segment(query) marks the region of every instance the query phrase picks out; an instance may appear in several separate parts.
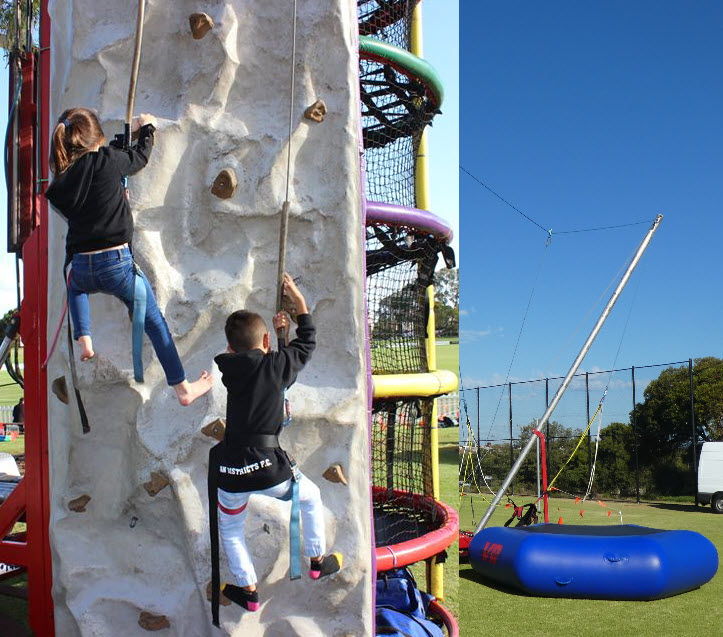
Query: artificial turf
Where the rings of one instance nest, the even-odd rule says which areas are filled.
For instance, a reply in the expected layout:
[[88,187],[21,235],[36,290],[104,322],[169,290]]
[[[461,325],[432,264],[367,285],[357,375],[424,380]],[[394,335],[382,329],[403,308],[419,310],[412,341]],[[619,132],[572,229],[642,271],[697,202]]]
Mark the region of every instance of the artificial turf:
[[[526,637],[555,635],[574,636],[612,635],[622,637],[696,636],[720,634],[723,624],[723,569],[708,583],[698,589],[673,597],[647,602],[539,598],[490,586],[466,563],[460,566],[460,622],[462,635],[504,636],[523,632]],[[687,529],[702,533],[715,544],[720,556],[723,552],[723,516],[714,514],[710,507],[696,507],[691,503],[637,503],[605,501],[605,508],[596,501],[575,504],[574,499],[552,499],[550,505],[550,522],[557,522],[561,516],[564,524],[620,524],[620,511],[624,523],[663,529]],[[480,496],[473,496],[475,517],[473,521],[470,496],[463,496],[460,513],[462,529],[472,530],[486,509],[486,504]],[[502,525],[510,515],[510,511],[500,507],[491,518],[490,525]],[[518,496],[515,500],[518,505],[532,500]]]

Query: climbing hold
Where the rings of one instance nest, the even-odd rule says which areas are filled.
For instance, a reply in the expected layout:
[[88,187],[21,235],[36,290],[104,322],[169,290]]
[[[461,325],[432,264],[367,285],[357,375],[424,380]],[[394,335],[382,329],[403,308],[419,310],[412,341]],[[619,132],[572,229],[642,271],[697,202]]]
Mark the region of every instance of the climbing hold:
[[237,178],[233,170],[229,169],[223,169],[217,176],[214,181],[211,191],[215,196],[224,199],[232,198],[238,184]]
[[170,627],[170,623],[165,615],[156,615],[147,611],[141,611],[138,622],[139,626],[148,631],[159,631]]
[[348,486],[348,482],[345,476],[341,464],[332,464],[322,475],[322,477],[331,482],[337,483],[341,483]]
[[223,441],[225,432],[225,420],[219,418],[209,423],[201,430],[204,435],[211,437],[219,441]]
[[325,102],[322,100],[318,100],[306,109],[304,113],[305,118],[319,123],[323,122],[327,113],[327,108]]
[[168,479],[163,474],[156,472],[151,472],[151,480],[143,484],[144,489],[146,490],[149,496],[153,497],[169,484]]
[[65,404],[69,404],[69,399],[66,381],[64,375],[55,379],[52,383],[51,387],[52,391],[61,402]]
[[68,503],[68,507],[71,511],[81,513],[86,511],[85,507],[91,499],[91,496],[85,494],[72,500]]
[[202,13],[193,13],[189,18],[189,22],[193,37],[195,40],[202,39],[214,26],[214,21],[208,14],[200,12]]
[[[223,585],[221,586],[220,603],[221,605],[226,606],[230,605],[231,601],[223,594]],[[212,589],[211,591],[212,581],[208,581],[206,588],[206,593],[207,601],[212,601]]]

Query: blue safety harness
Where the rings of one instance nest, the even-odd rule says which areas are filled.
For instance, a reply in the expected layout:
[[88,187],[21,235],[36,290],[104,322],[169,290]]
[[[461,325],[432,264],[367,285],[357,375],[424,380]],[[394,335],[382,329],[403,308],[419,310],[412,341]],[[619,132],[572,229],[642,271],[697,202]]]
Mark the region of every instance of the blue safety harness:
[[[143,350],[143,340],[147,300],[147,293],[145,284],[140,269],[134,261],[134,290],[132,320],[132,358],[133,362],[134,378],[136,382],[143,383],[144,380],[142,354]],[[128,187],[129,183],[129,176],[123,176],[121,182],[127,197],[129,191]],[[129,137],[126,135],[117,135],[116,140],[121,136],[124,147],[127,148],[129,144]]]

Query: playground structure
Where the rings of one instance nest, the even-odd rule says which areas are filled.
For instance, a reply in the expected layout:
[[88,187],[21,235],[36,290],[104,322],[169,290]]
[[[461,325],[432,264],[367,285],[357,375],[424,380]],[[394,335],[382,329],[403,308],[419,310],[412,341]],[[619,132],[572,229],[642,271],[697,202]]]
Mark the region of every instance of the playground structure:
[[[441,108],[443,87],[434,70],[422,58],[421,4],[413,1],[387,3],[359,0],[360,40],[360,78],[366,195],[366,288],[373,398],[371,433],[376,572],[427,560],[427,591],[443,600],[444,594],[442,563],[445,549],[455,541],[458,529],[457,511],[439,501],[439,489],[436,397],[456,390],[458,381],[454,373],[436,370],[435,349],[433,274],[441,254],[449,268],[455,264],[449,244],[452,232],[447,224],[428,210],[426,127]],[[441,604],[434,604],[433,613],[442,618],[450,635],[457,635],[456,621]]]
[[[226,2],[189,17],[180,6],[146,2],[145,41],[135,108],[159,117],[156,151],[148,168],[130,182],[137,258],[150,278],[190,374],[195,373],[224,347],[221,325],[226,314],[244,304],[272,314],[279,202],[287,156],[293,167],[287,269],[299,273],[321,334],[333,334],[319,345],[311,370],[291,392],[295,420],[283,443],[322,489],[330,545],[346,554],[344,572],[332,582],[298,588],[286,581],[288,507],[260,500],[246,530],[266,594],[279,610],[243,616],[235,607],[222,609],[221,626],[229,634],[370,634],[374,559],[371,537],[367,411],[364,398],[366,334],[360,302],[364,285],[359,228],[367,225],[392,229],[396,239],[420,237],[428,246],[413,314],[424,323],[423,336],[416,335],[418,363],[403,374],[374,374],[375,413],[389,414],[390,399],[409,412],[406,428],[424,437],[414,462],[423,468],[424,478],[402,493],[387,481],[373,490],[378,518],[406,507],[406,540],[393,539],[378,548],[396,560],[403,542],[413,542],[404,562],[429,559],[431,591],[443,598],[439,553],[455,539],[457,514],[437,501],[434,396],[456,388],[456,378],[435,370],[430,260],[442,252],[450,260],[449,230],[427,209],[423,127],[438,108],[440,95],[411,100],[393,144],[406,145],[407,179],[417,177],[411,200],[390,202],[405,208],[378,220],[362,193],[356,136],[340,135],[359,126],[358,97],[349,78],[358,78],[359,44],[352,36],[357,17],[345,1],[323,14],[302,5],[295,20],[299,35],[292,136],[285,132],[290,52],[291,10],[256,2]],[[50,213],[42,192],[48,180],[48,128],[63,108],[81,103],[99,110],[108,136],[123,128],[121,108],[131,55],[132,19],[111,1],[95,3],[91,16],[80,2],[62,3],[41,2],[40,47],[28,42],[14,51],[12,84],[18,88],[11,146],[11,232],[9,247],[24,260],[21,335],[25,346],[26,474],[0,509],[0,560],[27,569],[30,624],[37,635],[116,634],[119,625],[130,636],[163,625],[180,635],[212,634],[205,592],[210,572],[203,496],[208,448],[222,432],[223,388],[215,387],[209,397],[182,411],[165,387],[158,363],[146,353],[144,385],[131,382],[130,329],[112,299],[93,298],[93,324],[99,349],[94,362],[80,366],[76,388],[71,381],[68,350],[61,343],[50,358],[50,342],[63,305],[65,283],[61,275],[64,223]],[[80,389],[88,415],[90,435],[83,434],[72,390]],[[430,609],[456,635],[456,623],[439,603]],[[384,16],[386,34],[401,22],[374,9],[370,16]],[[24,514],[28,532],[8,535]],[[382,57],[377,64],[389,78],[396,68]],[[373,172],[370,148],[365,154],[367,184]],[[408,19],[416,2],[398,2]],[[400,447],[390,445],[385,458],[395,461]],[[359,17],[374,2],[358,2]],[[99,11],[106,17],[101,30],[95,22]],[[418,22],[416,51],[422,52]],[[307,44],[324,41],[322,49]]]

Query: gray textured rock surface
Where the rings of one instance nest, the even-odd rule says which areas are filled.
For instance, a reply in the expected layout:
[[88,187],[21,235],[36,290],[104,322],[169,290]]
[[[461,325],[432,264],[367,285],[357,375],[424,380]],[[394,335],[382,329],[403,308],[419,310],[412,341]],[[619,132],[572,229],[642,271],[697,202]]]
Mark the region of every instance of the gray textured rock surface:
[[[146,384],[132,381],[130,325],[120,301],[99,294],[91,298],[95,359],[80,366],[80,384],[93,431],[83,437],[74,405],[50,399],[51,475],[51,538],[57,635],[147,635],[137,622],[142,611],[167,617],[171,627],[158,633],[194,637],[213,634],[205,588],[210,576],[206,491],[207,454],[214,441],[200,429],[225,413],[225,393],[211,358],[224,349],[223,322],[230,312],[244,306],[261,312],[269,321],[274,309],[280,211],[285,191],[292,14],[292,3],[255,0],[198,3],[147,0],[143,51],[135,111],[154,113],[159,119],[156,147],[149,166],[131,181],[131,201],[136,221],[135,252],[154,289],[191,380],[204,369],[213,370],[216,383],[211,393],[185,409],[177,403],[147,340],[144,350]],[[288,504],[252,498],[247,534],[260,580],[261,611],[249,615],[234,605],[220,609],[223,632],[232,635],[365,635],[371,633],[371,580],[361,218],[357,130],[356,4],[350,0],[299,1],[296,83],[292,144],[291,214],[287,268],[299,276],[320,332],[317,353],[290,393],[295,422],[282,436],[283,444],[322,490],[330,546],[346,554],[344,572],[329,581],[288,581]],[[98,109],[107,137],[122,131],[133,45],[136,6],[111,0],[51,1],[53,78],[51,113],[79,104]],[[66,225],[54,214],[51,219],[50,324],[55,322],[65,294],[60,271]],[[220,199],[210,194],[214,178],[224,167],[235,171],[239,183],[231,199]],[[214,20],[214,28],[201,40],[192,39],[188,15],[203,11]],[[302,113],[319,96],[330,108],[323,127],[306,121]],[[68,376],[68,351],[61,345],[50,364],[49,377]],[[165,474],[171,484],[151,498],[142,486],[152,471]],[[321,474],[335,462],[344,466],[349,485],[330,483]],[[87,492],[91,497],[84,514],[70,513],[67,502]],[[222,578],[230,579],[223,559]]]

